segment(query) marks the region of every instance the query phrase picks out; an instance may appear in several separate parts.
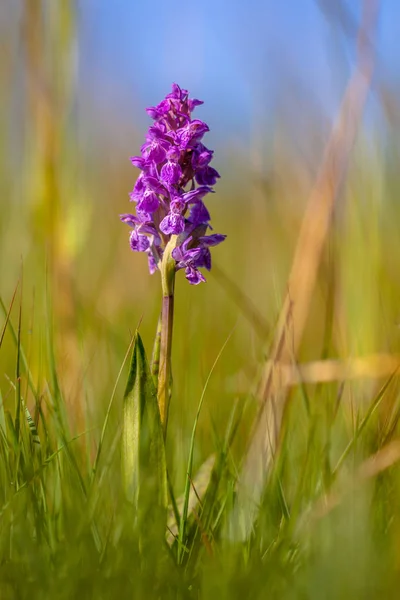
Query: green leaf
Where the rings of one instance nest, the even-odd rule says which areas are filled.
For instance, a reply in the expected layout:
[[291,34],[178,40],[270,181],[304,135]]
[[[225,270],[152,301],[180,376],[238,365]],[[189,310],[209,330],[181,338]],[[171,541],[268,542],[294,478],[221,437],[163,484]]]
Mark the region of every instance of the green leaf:
[[[204,497],[208,489],[215,464],[216,458],[215,454],[211,454],[208,458],[202,465],[191,482],[191,486],[189,494],[187,512],[187,519],[192,516],[201,504]],[[167,541],[170,546],[176,539],[178,539],[179,531],[180,515],[182,514],[186,498],[184,494],[175,500],[175,506],[170,506],[168,512],[168,524]],[[175,512],[179,515],[177,520]]]
[[167,502],[167,482],[164,440],[157,399],[157,394],[140,335],[136,331],[129,376],[124,396],[123,413],[123,442],[122,453],[124,484],[126,494],[129,501],[133,502],[137,510],[137,514],[146,512],[146,507],[154,506],[156,498],[159,507],[166,510]]

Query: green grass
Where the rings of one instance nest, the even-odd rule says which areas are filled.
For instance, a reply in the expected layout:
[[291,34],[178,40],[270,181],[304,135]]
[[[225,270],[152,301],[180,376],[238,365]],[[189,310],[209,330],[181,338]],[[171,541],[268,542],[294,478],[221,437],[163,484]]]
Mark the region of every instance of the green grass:
[[[397,373],[328,383],[308,382],[292,387],[280,450],[267,480],[249,539],[238,539],[236,519],[243,517],[235,502],[237,480],[257,409],[255,389],[269,343],[258,336],[251,318],[247,319],[248,301],[238,307],[234,293],[210,275],[208,284],[192,291],[179,279],[173,355],[174,386],[167,443],[169,483],[168,533],[161,533],[156,496],[141,494],[140,525],[134,505],[125,498],[121,465],[122,397],[128,372],[127,357],[131,336],[139,322],[149,355],[157,322],[158,302],[157,284],[142,269],[139,257],[131,256],[124,245],[114,249],[117,274],[111,268],[101,290],[105,301],[98,309],[96,285],[89,294],[84,262],[94,260],[91,243],[74,271],[74,325],[62,324],[53,299],[58,293],[41,284],[40,268],[29,268],[35,260],[40,266],[40,250],[25,256],[23,278],[11,251],[4,282],[1,329],[0,490],[0,580],[2,597],[18,598],[125,597],[205,598],[214,597],[291,598],[396,597],[399,576],[398,549],[400,482],[399,453],[394,444],[398,438],[399,399]],[[364,356],[373,352],[397,352],[397,282],[395,276],[398,239],[394,224],[397,208],[389,203],[377,219],[378,198],[370,198],[369,212],[361,191],[358,199],[351,195],[352,211],[344,227],[333,237],[322,270],[301,353],[303,359]],[[216,256],[223,270],[234,277],[272,329],[280,305],[260,289],[283,280],[288,267],[275,255],[272,268],[258,269],[257,289],[245,283],[252,270],[252,241],[242,244],[243,231],[235,216],[241,205],[235,202],[228,222],[229,240]],[[139,269],[134,280],[147,278],[149,288],[144,301],[134,284],[127,289],[118,281],[127,270]],[[363,477],[365,460],[375,454],[378,467]],[[12,273],[19,283],[12,307],[13,288],[6,282]],[[64,340],[77,356],[66,356]],[[366,228],[375,239],[373,246],[367,242]],[[195,474],[206,460],[199,479]],[[273,233],[273,222],[264,226]],[[229,258],[236,253],[235,266]]]

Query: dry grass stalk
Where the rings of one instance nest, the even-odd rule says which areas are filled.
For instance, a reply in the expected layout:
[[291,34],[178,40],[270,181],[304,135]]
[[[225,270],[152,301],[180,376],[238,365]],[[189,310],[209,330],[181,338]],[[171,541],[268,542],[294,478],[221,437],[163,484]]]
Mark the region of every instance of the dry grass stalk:
[[[65,206],[65,193],[61,176],[60,159],[64,143],[63,122],[68,111],[74,86],[67,76],[71,68],[75,40],[72,26],[62,45],[56,44],[56,34],[46,35],[46,24],[52,17],[52,9],[42,0],[25,0],[22,24],[22,33],[25,51],[25,67],[27,96],[26,113],[32,145],[31,152],[34,159],[29,185],[29,194],[32,199],[32,218],[35,240],[43,244],[54,298],[54,310],[62,329],[60,339],[55,340],[63,361],[63,388],[68,388],[67,398],[71,422],[81,429],[85,427],[82,403],[82,384],[77,374],[81,373],[81,353],[76,335],[76,308],[74,282],[74,257],[69,254],[65,241]],[[74,23],[75,9],[73,1],[58,5],[54,11],[52,28],[62,37],[69,22]],[[54,76],[59,70],[66,81],[61,87]]]
[[336,381],[345,381],[357,379],[377,379],[390,376],[400,368],[400,356],[391,354],[382,353],[361,357],[352,358],[345,360],[330,359],[295,365],[278,363],[274,365],[276,376],[279,380],[281,386],[294,386],[303,383],[326,383]]
[[301,530],[304,526],[323,518],[331,512],[352,492],[365,482],[377,476],[391,467],[400,461],[400,440],[394,440],[379,450],[373,455],[364,461],[352,476],[351,480],[347,478],[339,487],[337,486],[329,493],[320,498],[312,508],[299,520],[299,530]]
[[283,414],[286,404],[287,391],[282,385],[282,379],[275,365],[279,362],[291,363],[295,360],[309,311],[323,249],[327,236],[335,203],[343,181],[371,82],[374,54],[371,41],[378,10],[378,0],[365,0],[358,38],[358,56],[355,71],[347,87],[337,119],[332,131],[316,183],[311,193],[302,224],[287,286],[286,296],[280,314],[269,359],[264,372],[259,390],[261,405],[259,415],[239,480],[238,491],[238,504],[243,512],[243,502],[250,498],[239,536],[248,537],[254,518],[254,512],[260,500],[271,461],[278,447]]

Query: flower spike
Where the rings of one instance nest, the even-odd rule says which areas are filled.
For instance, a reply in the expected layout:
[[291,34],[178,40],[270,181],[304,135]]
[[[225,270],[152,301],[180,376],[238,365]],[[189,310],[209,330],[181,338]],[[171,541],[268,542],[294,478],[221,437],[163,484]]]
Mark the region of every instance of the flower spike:
[[130,246],[132,250],[147,253],[150,273],[160,270],[167,245],[166,259],[174,262],[174,271],[184,268],[187,280],[194,285],[206,280],[203,275],[198,268],[211,269],[211,257],[209,247],[220,243],[225,239],[225,235],[215,234],[205,237],[206,229],[211,228],[210,215],[203,201],[205,196],[211,192],[220,175],[210,164],[214,154],[202,142],[203,137],[209,130],[207,124],[198,119],[192,119],[192,111],[203,102],[189,97],[189,92],[174,83],[171,92],[157,106],[146,108],[147,113],[153,120],[141,149],[141,155],[132,157],[130,162],[141,171],[129,199],[136,204],[136,215],[124,214],[119,218],[133,229],[130,235]]

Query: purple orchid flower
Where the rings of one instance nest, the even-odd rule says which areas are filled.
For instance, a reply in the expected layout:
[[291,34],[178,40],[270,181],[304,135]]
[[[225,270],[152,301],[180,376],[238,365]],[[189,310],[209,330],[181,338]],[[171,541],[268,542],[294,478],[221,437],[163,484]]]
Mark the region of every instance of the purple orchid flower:
[[119,217],[132,228],[130,235],[131,250],[147,253],[150,273],[154,273],[159,268],[165,248],[172,236],[179,236],[172,242],[177,244],[171,253],[178,270],[184,268],[189,283],[195,285],[206,280],[199,268],[211,269],[210,247],[221,243],[226,236],[218,234],[204,235],[210,226],[210,215],[204,203],[205,196],[213,191],[213,187],[220,175],[210,164],[214,154],[202,142],[203,137],[209,130],[207,124],[198,119],[192,119],[192,111],[204,102],[196,99],[190,99],[188,91],[174,83],[171,91],[158,105],[145,109],[153,120],[141,149],[141,155],[131,157],[131,163],[141,171],[130,195],[130,200],[136,203],[136,214],[124,214]]

